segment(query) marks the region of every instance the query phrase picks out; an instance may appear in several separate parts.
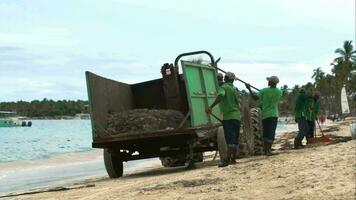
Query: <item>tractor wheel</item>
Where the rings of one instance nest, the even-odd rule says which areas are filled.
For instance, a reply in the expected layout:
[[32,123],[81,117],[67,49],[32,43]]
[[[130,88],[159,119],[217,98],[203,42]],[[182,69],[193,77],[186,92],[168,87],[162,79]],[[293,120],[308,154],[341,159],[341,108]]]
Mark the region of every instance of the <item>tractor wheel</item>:
[[107,149],[104,149],[104,162],[106,170],[110,178],[118,178],[122,176],[123,174],[123,163],[119,156],[113,152],[111,152]]
[[254,155],[262,155],[263,153],[263,130],[262,125],[261,110],[258,108],[252,108],[250,111],[250,123],[251,133],[253,136],[253,145]]
[[218,148],[220,159],[221,161],[226,159],[227,157],[227,145],[224,134],[224,131],[222,127],[220,127],[218,128],[217,137],[217,142]]

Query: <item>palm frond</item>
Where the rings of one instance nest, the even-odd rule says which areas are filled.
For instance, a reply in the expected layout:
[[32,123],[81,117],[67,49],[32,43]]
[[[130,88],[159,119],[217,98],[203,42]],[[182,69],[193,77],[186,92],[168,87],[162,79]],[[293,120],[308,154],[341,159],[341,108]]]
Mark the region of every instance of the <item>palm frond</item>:
[[344,41],[344,43],[343,47],[346,54],[348,54],[353,51],[353,48],[352,41]]
[[346,54],[344,50],[340,48],[337,48],[335,51],[335,53],[337,53],[344,56]]
[[[336,65],[340,63],[342,63],[343,59],[343,57],[338,57],[334,59],[334,61],[336,64]],[[335,65],[334,63],[333,65]]]

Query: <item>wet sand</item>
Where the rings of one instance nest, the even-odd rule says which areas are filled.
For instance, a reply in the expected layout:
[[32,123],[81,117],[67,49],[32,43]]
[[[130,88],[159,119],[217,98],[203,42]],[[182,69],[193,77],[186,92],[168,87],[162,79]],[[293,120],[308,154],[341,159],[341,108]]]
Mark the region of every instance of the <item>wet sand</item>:
[[85,181],[79,184],[65,186],[34,194],[8,197],[12,199],[143,199],[148,200],[155,199],[316,199],[356,199],[356,140],[350,140],[350,130],[348,124],[356,118],[347,121],[330,124],[335,128],[328,128],[324,126],[324,130],[330,130],[324,134],[330,134],[338,143],[327,145],[321,144],[298,150],[291,149],[287,144],[293,141],[293,133],[284,133],[276,140],[277,144],[273,146],[279,154],[271,157],[259,156],[239,159],[237,165],[231,165],[225,168],[217,168],[218,160],[213,161],[212,156],[208,157],[204,163],[198,164],[196,170],[187,170],[183,168],[161,168],[158,162],[152,162],[150,166],[128,173],[122,178],[114,180],[106,178]]

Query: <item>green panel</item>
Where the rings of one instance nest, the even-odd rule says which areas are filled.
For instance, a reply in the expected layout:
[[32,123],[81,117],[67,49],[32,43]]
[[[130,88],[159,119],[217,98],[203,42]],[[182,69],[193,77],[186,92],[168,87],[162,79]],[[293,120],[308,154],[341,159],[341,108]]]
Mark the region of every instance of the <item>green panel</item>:
[[[217,96],[218,83],[216,77],[216,69],[207,65],[192,63],[193,62],[182,61],[182,66],[185,79],[187,94],[191,116],[191,122],[192,126],[198,126],[207,124],[212,123],[219,123],[219,121],[210,115],[205,112],[206,108],[213,103]],[[219,106],[216,106],[213,111],[213,113],[221,118],[221,114]]]

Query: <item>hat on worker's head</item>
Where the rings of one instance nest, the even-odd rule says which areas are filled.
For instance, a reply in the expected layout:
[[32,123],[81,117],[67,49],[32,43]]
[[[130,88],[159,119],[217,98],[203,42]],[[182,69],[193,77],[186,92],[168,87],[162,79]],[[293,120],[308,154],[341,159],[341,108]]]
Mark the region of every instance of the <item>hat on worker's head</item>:
[[226,72],[225,75],[225,77],[229,80],[235,80],[236,77],[234,73],[230,72]]
[[219,73],[217,75],[217,79],[219,80],[223,80],[223,74]]
[[319,97],[320,99],[321,93],[318,91],[314,91],[313,93],[313,97],[318,99]]
[[267,77],[266,79],[271,82],[275,84],[278,84],[279,82],[279,78],[276,76],[270,76],[272,77]]

